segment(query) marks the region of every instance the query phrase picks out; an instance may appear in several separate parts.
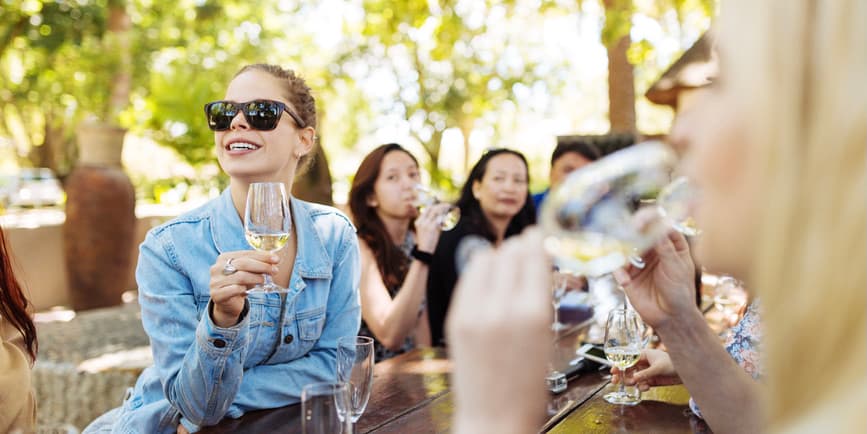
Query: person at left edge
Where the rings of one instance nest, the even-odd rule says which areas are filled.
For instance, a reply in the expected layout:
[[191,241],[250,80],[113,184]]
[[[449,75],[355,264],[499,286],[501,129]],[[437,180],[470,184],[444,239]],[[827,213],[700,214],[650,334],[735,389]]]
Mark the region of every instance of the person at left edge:
[[[337,338],[357,334],[360,323],[359,284],[359,253],[355,230],[348,218],[335,209],[290,198],[293,225],[289,244],[274,254],[253,251],[245,240],[242,219],[250,182],[283,182],[289,192],[294,177],[315,146],[315,101],[307,84],[292,71],[277,66],[257,64],[243,67],[229,84],[223,101],[206,105],[208,125],[215,133],[216,152],[222,169],[230,176],[230,184],[220,197],[150,231],[141,247],[137,273],[143,325],[151,341],[155,365],[145,370],[121,406],[96,419],[84,432],[155,433],[195,432],[226,417],[237,418],[250,411],[297,404],[303,385],[335,379]],[[288,293],[245,293],[262,281],[264,273],[270,274],[277,285],[288,288]]]

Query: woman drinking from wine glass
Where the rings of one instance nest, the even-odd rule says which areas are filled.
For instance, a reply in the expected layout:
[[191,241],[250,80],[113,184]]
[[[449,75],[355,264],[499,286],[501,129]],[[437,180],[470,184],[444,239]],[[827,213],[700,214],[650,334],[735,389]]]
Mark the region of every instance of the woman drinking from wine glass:
[[[231,81],[222,100],[205,105],[206,120],[214,133],[218,161],[230,178],[230,184],[220,197],[150,231],[141,247],[137,271],[143,325],[150,338],[156,366],[144,370],[120,409],[115,409],[93,422],[86,432],[106,431],[164,433],[179,431],[194,432],[226,417],[237,418],[247,412],[298,403],[303,385],[335,379],[337,338],[358,333],[360,314],[357,291],[359,274],[357,237],[349,220],[335,209],[290,198],[292,229],[285,247],[273,252],[251,250],[246,238],[242,219],[251,183],[281,182],[289,192],[294,178],[315,147],[316,106],[308,85],[292,71],[277,66],[256,64],[245,67]],[[263,290],[247,293],[266,281],[262,275],[269,275],[280,291]]]
[[518,151],[502,148],[487,151],[472,168],[462,189],[457,204],[460,209],[461,217],[458,224],[454,229],[443,234],[433,256],[427,286],[428,307],[433,345],[445,345],[443,326],[459,270],[470,257],[474,244],[499,246],[506,238],[520,233],[528,226],[535,223],[536,214],[529,190],[529,178],[528,167],[525,157]]
[[425,290],[429,272],[430,258],[440,237],[442,212],[450,205],[442,204],[426,207],[420,214],[414,205],[417,185],[420,179],[419,165],[415,157],[399,144],[392,143],[377,147],[364,158],[355,174],[349,196],[349,204],[358,232],[361,255],[361,278],[360,289],[363,320],[361,334],[374,337],[377,362],[421,345],[430,346],[430,335],[425,304]]
[[[644,270],[630,269],[623,282],[635,310],[655,329],[668,349],[672,366],[697,402],[710,428],[716,433],[777,433],[862,432],[867,424],[867,292],[867,208],[863,205],[867,192],[867,83],[867,63],[851,54],[867,52],[867,2],[856,0],[825,2],[798,0],[756,2],[729,0],[721,8],[719,44],[720,74],[705,97],[697,101],[688,126],[679,133],[687,151],[684,165],[702,194],[695,217],[704,234],[697,241],[698,255],[707,266],[731,273],[761,297],[766,380],[760,386],[729,358],[695,306],[692,287],[672,281],[655,255],[688,262],[688,248],[681,235],[674,233],[655,246]],[[465,285],[456,292],[455,310],[464,314],[451,318],[456,396],[459,432],[472,432],[491,414],[512,416],[514,425],[540,415],[538,403],[473,400],[507,374],[514,387],[502,394],[537,397],[543,385],[523,381],[545,368],[543,362],[530,358],[531,365],[503,372],[510,364],[500,363],[502,336],[510,336],[510,348],[534,343],[525,335],[511,333],[541,326],[549,315],[540,305],[504,320],[472,313],[468,307],[491,289]],[[472,278],[515,265],[519,258],[490,259],[468,274]],[[485,310],[495,312],[507,305],[525,305],[505,298],[524,289],[513,286],[501,300],[485,299]],[[545,266],[529,260],[532,276],[542,275]],[[528,281],[515,274],[505,284],[516,285]],[[520,412],[520,407],[532,404],[534,413]],[[527,244],[540,244],[540,239],[526,239]],[[472,327],[473,334],[460,333]]]
[[0,337],[2,341],[0,345],[0,432],[30,432],[35,429],[36,419],[36,404],[31,382],[31,368],[36,358],[37,346],[36,329],[28,311],[30,306],[12,270],[12,263],[2,229],[0,227]]

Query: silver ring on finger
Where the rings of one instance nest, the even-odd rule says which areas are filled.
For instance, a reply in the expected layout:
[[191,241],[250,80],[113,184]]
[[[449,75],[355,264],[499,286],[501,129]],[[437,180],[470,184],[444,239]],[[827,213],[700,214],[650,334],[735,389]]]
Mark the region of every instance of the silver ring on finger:
[[232,266],[232,262],[234,258],[229,258],[224,266],[222,270],[222,274],[226,276],[232,275],[233,274],[237,272],[238,270],[233,264]]

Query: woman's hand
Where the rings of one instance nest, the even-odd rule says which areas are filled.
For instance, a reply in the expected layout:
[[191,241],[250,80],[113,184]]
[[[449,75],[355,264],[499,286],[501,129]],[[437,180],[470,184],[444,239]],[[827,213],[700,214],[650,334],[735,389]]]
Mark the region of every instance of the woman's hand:
[[431,206],[426,207],[414,221],[416,244],[419,250],[429,253],[433,253],[436,247],[441,231],[441,222],[443,217],[452,205],[445,203],[438,203]]
[[456,433],[494,432],[534,432],[538,430],[544,411],[547,394],[543,380],[551,348],[551,290],[551,265],[543,251],[541,235],[534,229],[524,235],[508,240],[497,250],[480,251],[472,257],[455,290],[446,327],[451,358],[454,364],[453,381],[456,402],[455,421]]
[[645,267],[640,269],[631,265],[626,268],[614,271],[614,277],[625,289],[631,303],[645,323],[656,329],[664,328],[674,318],[681,316],[684,312],[696,310],[694,282],[695,268],[689,250],[689,246],[684,236],[678,232],[672,231],[644,256]]
[[[648,390],[652,387],[679,384],[683,383],[677,374],[669,356],[665,351],[653,349],[646,349],[641,352],[640,360],[626,373],[625,384],[630,385],[637,384],[639,389],[643,392]],[[612,367],[611,371],[612,377],[611,381],[615,384],[621,382],[622,372],[616,367]]]
[[[218,256],[215,264],[210,267],[210,295],[213,306],[213,322],[220,327],[230,327],[237,324],[245,303],[246,291],[250,288],[264,281],[263,274],[276,274],[279,257],[274,254],[250,250],[224,253]],[[236,271],[226,274],[226,265],[230,261]]]

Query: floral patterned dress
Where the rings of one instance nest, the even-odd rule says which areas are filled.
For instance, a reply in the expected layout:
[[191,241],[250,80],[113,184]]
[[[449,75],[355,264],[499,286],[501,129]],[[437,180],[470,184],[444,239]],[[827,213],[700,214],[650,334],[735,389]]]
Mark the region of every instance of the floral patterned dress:
[[[758,299],[750,303],[744,315],[736,326],[732,328],[726,340],[725,346],[728,353],[753,379],[758,380],[764,375],[763,368],[761,364],[761,349],[762,331],[760,321],[760,302]],[[698,417],[702,417],[700,409],[691,397],[689,404],[691,409]]]

